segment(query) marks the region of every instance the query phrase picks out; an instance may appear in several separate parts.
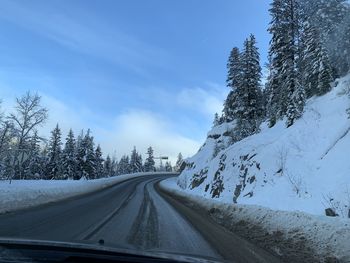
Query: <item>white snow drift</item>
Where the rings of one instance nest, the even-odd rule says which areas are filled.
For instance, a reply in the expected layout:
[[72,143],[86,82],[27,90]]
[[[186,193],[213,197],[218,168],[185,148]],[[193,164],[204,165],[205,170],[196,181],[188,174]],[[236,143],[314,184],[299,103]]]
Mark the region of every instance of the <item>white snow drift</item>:
[[[176,183],[176,178],[169,178],[160,183],[161,188],[168,192],[184,197],[208,211],[216,210],[220,212],[211,215],[217,220],[222,221],[224,217],[226,228],[230,225],[236,225],[243,221],[251,225],[259,226],[265,231],[270,234],[279,232],[283,235],[285,239],[304,240],[309,247],[312,248],[319,262],[325,262],[328,257],[336,258],[341,262],[350,262],[350,252],[349,248],[350,230],[350,223],[348,219],[333,218],[329,217],[312,215],[302,212],[278,211],[260,206],[252,205],[243,205],[228,203],[216,200],[209,200],[200,196],[194,195],[194,192],[184,192]],[[277,242],[270,248],[281,256],[283,256],[283,245]]]

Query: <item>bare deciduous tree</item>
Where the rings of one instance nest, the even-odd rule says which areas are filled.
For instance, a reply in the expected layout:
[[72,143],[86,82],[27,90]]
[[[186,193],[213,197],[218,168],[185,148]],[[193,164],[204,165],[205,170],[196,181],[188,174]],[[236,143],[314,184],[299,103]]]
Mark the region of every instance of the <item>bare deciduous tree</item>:
[[16,99],[15,113],[8,116],[8,120],[13,124],[14,136],[15,140],[14,143],[14,147],[13,166],[15,167],[13,176],[20,178],[23,176],[23,168],[21,167],[25,159],[28,154],[30,149],[29,142],[34,133],[36,127],[42,125],[46,120],[48,116],[48,110],[40,105],[41,97],[37,94],[32,94],[28,92],[23,96]]

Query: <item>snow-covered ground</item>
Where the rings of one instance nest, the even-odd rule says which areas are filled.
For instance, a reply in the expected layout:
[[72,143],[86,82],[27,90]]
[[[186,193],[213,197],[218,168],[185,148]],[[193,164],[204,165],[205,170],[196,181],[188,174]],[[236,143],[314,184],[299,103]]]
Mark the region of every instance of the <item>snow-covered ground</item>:
[[230,145],[230,132],[235,124],[230,123],[221,125],[212,129],[209,133],[206,141],[197,154],[187,160],[188,165],[179,177],[177,183],[185,192],[230,203],[249,204],[262,206],[277,210],[292,211],[301,211],[317,215],[325,215],[325,208],[331,208],[343,218],[350,216],[350,164],[349,160],[350,138],[350,120],[347,113],[350,103],[349,95],[350,85],[350,75],[336,81],[335,87],[326,95],[309,99],[306,104],[304,115],[289,128],[285,128],[285,121],[279,121],[273,128],[268,128],[266,123],[261,124],[261,132]]
[[135,174],[130,174],[93,180],[17,180],[12,180],[11,184],[7,181],[0,181],[0,213],[3,213],[30,207],[61,200],[71,197],[99,190],[120,182],[136,177],[141,176],[155,174],[153,173],[137,173]]
[[[170,178],[160,182],[160,187],[165,190],[176,195],[184,197],[203,208],[217,221],[229,229],[239,233],[240,226],[247,231],[242,235],[259,243],[270,249],[283,258],[283,256],[290,257],[294,252],[294,256],[302,256],[303,251],[308,251],[307,248],[311,249],[310,254],[315,255],[319,262],[327,262],[327,260],[340,260],[328,262],[350,262],[350,251],[349,247],[350,233],[350,221],[346,219],[312,215],[302,212],[297,212],[274,210],[260,206],[254,205],[243,205],[215,200],[202,197],[199,192],[191,191],[183,191],[177,184],[177,178]],[[298,245],[302,247],[298,250]],[[263,232],[263,238],[260,236]],[[258,226],[260,230],[256,230]],[[306,258],[304,262],[308,262]]]

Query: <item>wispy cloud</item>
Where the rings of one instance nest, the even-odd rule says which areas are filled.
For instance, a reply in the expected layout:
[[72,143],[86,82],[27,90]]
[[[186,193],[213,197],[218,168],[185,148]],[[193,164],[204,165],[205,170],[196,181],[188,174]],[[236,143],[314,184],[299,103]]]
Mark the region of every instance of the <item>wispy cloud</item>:
[[0,18],[20,26],[55,42],[66,48],[87,55],[106,60],[121,66],[126,67],[140,74],[148,74],[146,68],[150,66],[165,66],[163,63],[168,55],[165,51],[158,47],[155,47],[143,42],[132,36],[123,32],[119,29],[103,23],[101,19],[92,14],[85,15],[83,20],[84,14],[76,14],[80,19],[78,20],[66,13],[60,12],[56,9],[50,8],[43,1],[41,5],[33,5],[29,2],[12,0],[1,0]]
[[228,90],[226,88],[214,83],[208,83],[202,87],[198,87],[182,89],[177,96],[177,101],[180,106],[190,109],[194,111],[200,112],[208,116],[212,117],[216,112],[220,113],[222,109],[224,100],[227,95]]

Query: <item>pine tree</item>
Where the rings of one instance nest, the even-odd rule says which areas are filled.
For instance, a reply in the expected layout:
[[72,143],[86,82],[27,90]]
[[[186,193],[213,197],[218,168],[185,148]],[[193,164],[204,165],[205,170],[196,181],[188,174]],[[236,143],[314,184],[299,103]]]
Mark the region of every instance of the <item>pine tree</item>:
[[177,159],[175,166],[175,170],[178,172],[180,172],[181,168],[181,167],[183,163],[184,162],[183,157],[181,153],[179,153]]
[[219,125],[220,123],[220,119],[218,113],[215,113],[213,122],[213,126],[211,127],[215,127]]
[[95,176],[95,158],[94,145],[93,138],[90,134],[90,130],[88,130],[84,137],[79,144],[79,148],[77,150],[77,179],[84,178],[89,179],[93,179]]
[[27,171],[26,178],[34,179],[38,179],[43,177],[45,168],[44,165],[44,160],[40,150],[40,142],[41,140],[38,135],[37,131],[35,131],[33,137],[31,138],[30,145],[30,149],[31,149],[30,153],[28,157],[28,167]]
[[13,152],[10,149],[5,156],[3,163],[3,167],[1,171],[1,177],[4,179],[11,179],[15,173],[15,168],[13,164],[13,160],[14,156]]
[[[320,41],[327,52],[332,70],[331,74],[332,78],[338,77],[347,72],[348,68],[342,64],[348,59],[344,54],[345,49],[341,46],[347,42],[349,44],[349,39],[344,34],[343,25],[349,25],[349,6],[346,0],[310,0],[306,1],[300,1],[298,2],[301,7],[302,13],[302,18],[304,22],[309,22],[314,27],[318,29],[319,33]],[[350,46],[345,44],[348,48]]]
[[165,171],[170,172],[172,172],[172,166],[170,161],[166,161],[165,166]]
[[270,43],[270,47],[269,54],[271,67],[270,71],[269,84],[270,91],[269,106],[270,107],[269,112],[275,112],[274,116],[270,116],[270,126],[273,126],[277,119],[287,116],[287,127],[291,126],[302,114],[305,101],[305,93],[304,88],[300,83],[299,60],[300,62],[300,51],[299,47],[300,41],[300,11],[299,2],[295,0],[274,0],[271,6],[270,11],[272,18],[270,25],[269,31],[272,35],[272,39]]
[[95,167],[94,170],[95,174],[94,178],[96,179],[101,178],[104,176],[104,165],[103,167],[104,159],[102,157],[102,151],[100,146],[99,144],[96,148],[95,153],[95,158],[94,163]]
[[124,174],[128,174],[132,172],[131,169],[129,156],[125,155],[120,159],[118,166],[118,172],[117,172],[119,175]]
[[66,141],[62,156],[62,174],[64,179],[80,179],[76,177],[77,172],[77,168],[76,147],[76,143],[72,129],[70,129],[66,139]]
[[141,155],[139,155],[137,151],[135,145],[131,153],[130,160],[130,167],[131,171],[129,172],[134,173],[141,172],[142,170],[142,159]]
[[306,22],[304,26],[303,34],[304,50],[303,54],[304,74],[304,84],[306,88],[306,95],[308,98],[314,95],[322,95],[326,93],[331,90],[332,75],[332,71],[327,52],[323,45],[321,41],[320,34],[317,29],[308,22]]
[[112,163],[111,159],[109,155],[108,154],[104,163],[104,175],[105,177],[109,177],[112,176]]
[[331,82],[333,81],[332,74],[327,52],[325,48],[321,47],[320,60],[319,59],[318,78],[317,95],[321,95],[325,94],[331,90]]
[[274,126],[277,120],[282,117],[286,111],[286,91],[282,90],[283,77],[282,75],[283,67],[283,63],[285,56],[283,50],[288,40],[286,38],[287,34],[286,30],[284,12],[284,0],[274,0],[269,11],[272,18],[268,31],[272,36],[270,43],[269,54],[270,74],[268,78],[269,94],[268,106],[269,124],[270,127]]
[[227,71],[228,69],[226,84],[231,89],[224,104],[223,115],[223,120],[227,122],[232,122],[235,118],[235,112],[238,106],[237,103],[238,98],[237,89],[239,88],[241,81],[241,64],[240,57],[241,55],[239,49],[236,47],[234,47],[231,52],[229,58],[227,65]]
[[337,34],[336,49],[334,62],[337,68],[338,74],[340,76],[344,75],[350,72],[350,14],[350,4],[349,6],[348,4],[346,13],[348,14],[344,19],[340,26],[337,29]]
[[115,155],[113,155],[111,163],[111,176],[115,176],[117,174],[118,164],[118,160],[117,160]]
[[147,172],[151,172],[155,171],[155,166],[154,155],[153,157],[154,152],[152,147],[149,147],[147,150],[147,157],[145,161],[144,168],[145,166],[145,171]]
[[137,168],[137,172],[143,172],[144,170],[142,158],[142,155],[140,154],[137,155],[136,164]]
[[48,155],[48,160],[46,178],[49,179],[62,179],[61,172],[61,153],[62,155],[61,146],[61,131],[58,125],[58,123],[55,128],[51,133],[51,137],[49,142]]
[[262,110],[262,105],[260,105],[261,98],[260,82],[261,74],[260,58],[255,38],[252,34],[245,42],[241,58],[241,69],[242,73],[240,86],[237,93],[239,97],[237,111],[236,109],[237,129],[242,139],[259,131],[259,126],[263,111]]

